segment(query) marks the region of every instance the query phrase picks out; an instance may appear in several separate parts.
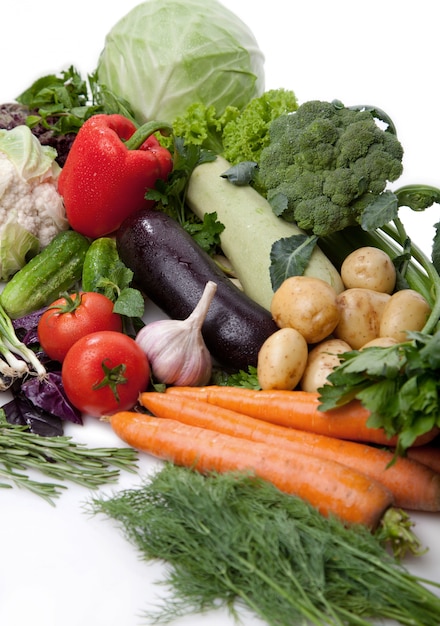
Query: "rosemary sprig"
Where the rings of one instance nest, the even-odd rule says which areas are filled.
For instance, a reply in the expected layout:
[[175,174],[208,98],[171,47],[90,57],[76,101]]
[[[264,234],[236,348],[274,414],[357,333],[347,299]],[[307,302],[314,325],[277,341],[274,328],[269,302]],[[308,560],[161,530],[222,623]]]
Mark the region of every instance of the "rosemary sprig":
[[161,560],[168,564],[166,579],[172,593],[161,608],[145,613],[149,623],[167,623],[190,612],[202,612],[223,605],[236,615],[239,604],[245,605],[271,626],[372,626],[369,620],[391,619],[408,626],[437,626],[440,622],[440,599],[424,585],[440,586],[412,575],[385,549],[374,535],[362,526],[346,528],[339,520],[325,518],[302,500],[283,494],[270,484],[246,475],[233,473],[205,477],[193,471],[168,464],[141,487],[126,490],[112,496],[95,498],[90,504],[91,512],[103,514],[119,523],[124,533],[146,559]]
[[[70,437],[64,436],[44,437],[31,432],[24,426],[8,423],[2,410],[0,416],[0,487],[9,488],[15,485],[33,492],[47,500],[50,504],[54,504],[54,499],[58,497],[66,487],[65,482],[72,482],[91,489],[95,489],[103,485],[117,480],[121,470],[134,472],[137,467],[137,452],[131,448],[90,448],[83,444],[74,442]],[[29,478],[27,471],[36,471],[59,482],[47,482]]]

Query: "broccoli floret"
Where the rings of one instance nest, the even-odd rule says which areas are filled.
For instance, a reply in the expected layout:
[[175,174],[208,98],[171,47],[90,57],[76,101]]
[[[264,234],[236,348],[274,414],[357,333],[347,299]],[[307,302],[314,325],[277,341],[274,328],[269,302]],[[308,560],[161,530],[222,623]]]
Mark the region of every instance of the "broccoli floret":
[[260,181],[274,207],[274,211],[288,221],[294,221],[302,228],[319,236],[324,236],[360,223],[363,211],[376,200],[386,188],[388,182],[396,180],[402,173],[403,149],[395,134],[379,126],[370,111],[346,108],[339,102],[308,101],[299,106],[295,113],[278,116],[271,124],[269,130],[270,142],[262,151],[259,166]]

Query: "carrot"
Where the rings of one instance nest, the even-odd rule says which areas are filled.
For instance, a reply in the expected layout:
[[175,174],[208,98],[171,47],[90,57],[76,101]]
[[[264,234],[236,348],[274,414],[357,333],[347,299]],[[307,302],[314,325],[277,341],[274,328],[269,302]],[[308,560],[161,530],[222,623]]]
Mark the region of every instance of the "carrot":
[[423,445],[421,446],[413,447],[409,448],[406,452],[407,456],[411,459],[413,459],[422,464],[430,468],[436,472],[440,473],[440,447],[436,445]]
[[184,423],[212,430],[233,436],[266,443],[276,450],[281,448],[290,451],[292,455],[303,453],[338,462],[364,474],[386,486],[393,494],[396,506],[407,509],[423,511],[440,511],[440,475],[425,466],[407,458],[397,458],[394,464],[389,465],[394,458],[393,452],[364,444],[334,438],[273,424],[204,402],[175,394],[151,392],[146,392],[139,395],[139,402],[156,416],[164,418],[175,419]]
[[[357,399],[343,406],[325,412],[318,409],[320,402],[318,393],[301,391],[271,390],[256,390],[238,387],[209,385],[202,387],[168,387],[167,393],[184,395],[202,399],[208,402],[259,419],[285,426],[338,438],[390,446],[396,444],[397,439],[388,437],[383,429],[367,427],[367,423],[370,413]],[[416,440],[418,446],[430,441],[437,435],[439,429],[434,429]]]
[[202,473],[236,471],[250,472],[276,486],[280,491],[297,496],[308,502],[326,516],[334,515],[347,523],[360,523],[373,530],[377,527],[386,510],[394,504],[392,493],[378,482],[335,461],[324,460],[304,453],[292,454],[285,450],[273,448],[268,444],[242,439],[203,428],[186,425],[175,420],[155,417],[135,412],[118,412],[108,418],[115,433],[125,442],[136,449],[181,466],[190,467]]

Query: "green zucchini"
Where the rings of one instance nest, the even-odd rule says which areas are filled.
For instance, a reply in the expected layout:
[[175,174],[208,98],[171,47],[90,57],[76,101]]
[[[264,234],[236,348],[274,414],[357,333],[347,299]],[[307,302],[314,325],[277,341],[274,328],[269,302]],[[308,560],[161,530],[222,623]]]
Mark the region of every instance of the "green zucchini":
[[103,284],[103,279],[109,279],[112,275],[114,269],[120,261],[115,239],[108,237],[101,237],[93,241],[87,251],[85,256],[82,273],[82,284],[84,291],[89,291],[98,292],[106,296],[111,299],[114,299],[114,287]]
[[81,278],[84,259],[90,243],[87,238],[73,230],[68,230],[61,232],[38,254],[16,273],[6,285],[0,296],[0,301],[10,318],[15,319],[33,312],[49,304],[67,290],[71,289]]

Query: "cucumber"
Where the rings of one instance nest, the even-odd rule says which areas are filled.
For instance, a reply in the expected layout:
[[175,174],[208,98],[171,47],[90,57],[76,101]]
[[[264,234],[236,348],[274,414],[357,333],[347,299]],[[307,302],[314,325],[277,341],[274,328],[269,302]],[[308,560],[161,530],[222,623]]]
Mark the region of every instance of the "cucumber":
[[66,291],[72,288],[81,278],[84,259],[90,244],[87,238],[73,230],[67,230],[61,232],[38,254],[16,273],[6,285],[0,296],[0,301],[10,318],[16,319],[38,310],[48,305]]
[[110,277],[116,265],[120,261],[115,239],[110,237],[100,237],[92,242],[86,253],[82,271],[82,286],[84,291],[91,291],[100,293],[111,299],[114,299],[114,288],[111,286],[99,285],[102,280]]
[[134,280],[143,293],[170,318],[184,320],[190,315],[199,301],[207,282],[212,281],[217,284],[217,289],[202,326],[202,334],[208,350],[218,363],[233,370],[246,369],[257,364],[258,353],[263,342],[278,329],[269,312],[246,295],[222,272],[214,261],[177,222],[163,212],[152,209],[146,209],[127,217],[116,233],[117,248],[121,259],[134,273]]
[[[204,163],[196,167],[190,178],[186,198],[188,205],[201,220],[206,212],[217,212],[217,218],[225,227],[220,236],[222,250],[231,263],[245,293],[269,311],[273,293],[270,272],[270,257],[272,246],[278,240],[305,233],[294,224],[277,217],[266,199],[250,186],[236,186],[220,176],[231,167],[229,162],[218,156],[215,161]],[[345,287],[336,268],[319,248],[315,248],[304,274],[327,281],[339,294]]]

